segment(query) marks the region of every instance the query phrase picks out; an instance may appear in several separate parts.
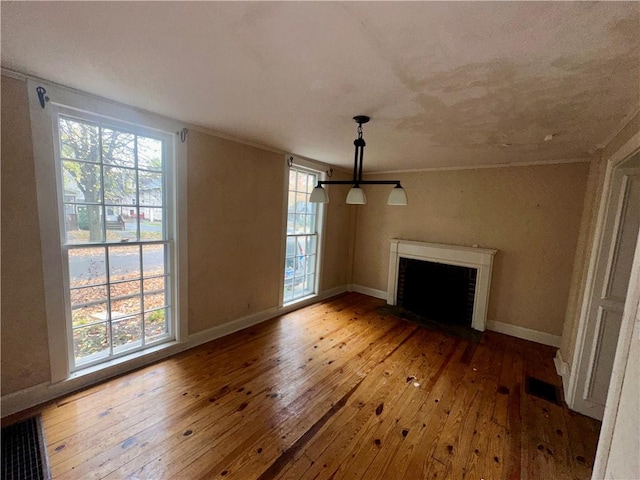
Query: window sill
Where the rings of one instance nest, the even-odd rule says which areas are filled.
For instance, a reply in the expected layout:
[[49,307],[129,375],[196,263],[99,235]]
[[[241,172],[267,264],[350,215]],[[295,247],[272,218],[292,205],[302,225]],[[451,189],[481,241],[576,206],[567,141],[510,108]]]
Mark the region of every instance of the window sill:
[[76,381],[83,379],[94,381],[110,377],[136,369],[158,360],[169,356],[182,350],[181,347],[183,342],[174,340],[110,360],[78,370],[70,374],[63,382],[70,381]]
[[288,302],[283,304],[281,308],[283,310],[291,311],[313,303],[317,300],[318,295],[316,292],[311,294]]

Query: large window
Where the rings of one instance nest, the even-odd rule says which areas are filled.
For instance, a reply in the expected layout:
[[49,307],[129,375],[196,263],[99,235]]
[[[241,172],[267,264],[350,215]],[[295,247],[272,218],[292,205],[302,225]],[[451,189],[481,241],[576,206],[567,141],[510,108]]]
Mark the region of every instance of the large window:
[[319,220],[318,204],[309,202],[309,196],[317,182],[319,173],[296,166],[289,169],[289,175],[286,244],[286,254],[284,274],[284,288],[283,303],[288,303],[315,294],[317,290],[317,273],[319,236],[318,230]]
[[65,284],[71,371],[76,370],[174,339],[172,296],[174,281],[171,270],[173,250],[172,212],[169,191],[173,188],[167,174],[173,161],[170,135],[111,121],[100,117],[72,112],[57,114],[56,154],[61,218],[60,225]]

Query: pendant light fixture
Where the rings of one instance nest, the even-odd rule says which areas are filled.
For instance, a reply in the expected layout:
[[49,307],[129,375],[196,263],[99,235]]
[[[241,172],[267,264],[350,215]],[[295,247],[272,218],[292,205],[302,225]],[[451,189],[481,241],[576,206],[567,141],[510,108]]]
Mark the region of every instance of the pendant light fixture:
[[344,185],[352,184],[352,186],[346,198],[346,204],[366,204],[366,196],[360,185],[395,185],[390,194],[387,201],[388,205],[407,205],[407,196],[405,191],[402,187],[399,180],[362,180],[363,160],[365,143],[363,136],[362,125],[366,123],[371,119],[367,116],[359,115],[352,118],[358,124],[357,131],[358,136],[354,141],[355,151],[354,158],[353,179],[344,181],[338,180],[331,180],[319,181],[311,194],[309,201],[313,203],[328,203],[329,199],[327,191],[323,187],[323,185],[339,184]]

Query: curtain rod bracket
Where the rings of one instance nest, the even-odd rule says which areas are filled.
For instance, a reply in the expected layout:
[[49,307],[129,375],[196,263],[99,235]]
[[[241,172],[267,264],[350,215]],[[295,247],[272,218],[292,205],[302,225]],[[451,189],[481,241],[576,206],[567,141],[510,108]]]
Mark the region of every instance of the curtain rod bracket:
[[45,108],[45,103],[49,101],[49,97],[47,96],[46,95],[46,89],[41,86],[37,86],[36,90],[40,104],[43,109]]

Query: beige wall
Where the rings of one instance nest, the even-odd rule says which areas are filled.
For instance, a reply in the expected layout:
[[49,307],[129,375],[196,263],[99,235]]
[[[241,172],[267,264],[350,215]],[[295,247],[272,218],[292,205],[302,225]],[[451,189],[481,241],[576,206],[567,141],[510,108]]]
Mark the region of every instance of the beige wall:
[[280,263],[284,169],[281,155],[193,131],[189,134],[187,154],[188,162],[189,314],[189,330],[190,334],[254,313],[278,306],[279,284],[282,269]]
[[[355,215],[355,209],[344,202],[349,187],[341,186],[327,186],[330,202],[325,205],[325,220],[323,258],[323,266],[320,291],[325,291],[334,288],[344,286],[350,283],[348,277],[351,270],[351,262],[349,252],[350,239],[353,235],[352,219]],[[335,170],[330,180],[348,180],[352,175]]]
[[586,191],[574,268],[571,279],[571,293],[569,297],[563,330],[560,351],[562,358],[570,366],[572,365],[582,306],[587,283],[587,276],[591,253],[594,242],[595,228],[604,187],[606,168],[609,159],[627,142],[640,131],[640,114],[636,114],[627,124],[608,144],[591,163],[588,186]]
[[494,248],[500,250],[495,257],[489,304],[488,319],[557,335],[561,334],[564,319],[589,167],[588,163],[396,174],[390,176],[400,179],[410,199],[407,207],[386,206],[387,187],[366,187],[367,205],[357,207],[353,284],[387,291],[389,238],[398,238],[438,243]]
[[[205,134],[192,129],[188,136],[187,161],[189,307],[188,330],[191,334],[279,306],[283,265],[282,255],[284,228],[283,220],[285,167],[283,155]],[[26,82],[2,76],[2,212],[2,294],[1,298],[2,348],[2,396],[51,380],[50,375],[41,245],[37,212],[36,189]],[[321,291],[345,285],[350,267],[348,248],[350,212],[342,201],[328,204],[322,273]]]
[[[189,135],[187,155],[188,159],[189,317],[189,333],[192,334],[239,318],[276,307],[280,304],[280,285],[283,275],[282,243],[284,232],[283,220],[285,168],[283,155],[193,131]],[[348,266],[348,208],[339,202],[329,203],[325,228],[321,291],[345,285]]]
[[1,299],[1,389],[3,395],[23,389],[49,380],[50,376],[42,262],[31,133],[26,84],[17,80],[2,76],[1,85],[1,121],[2,125],[1,144],[1,283],[2,290]]

